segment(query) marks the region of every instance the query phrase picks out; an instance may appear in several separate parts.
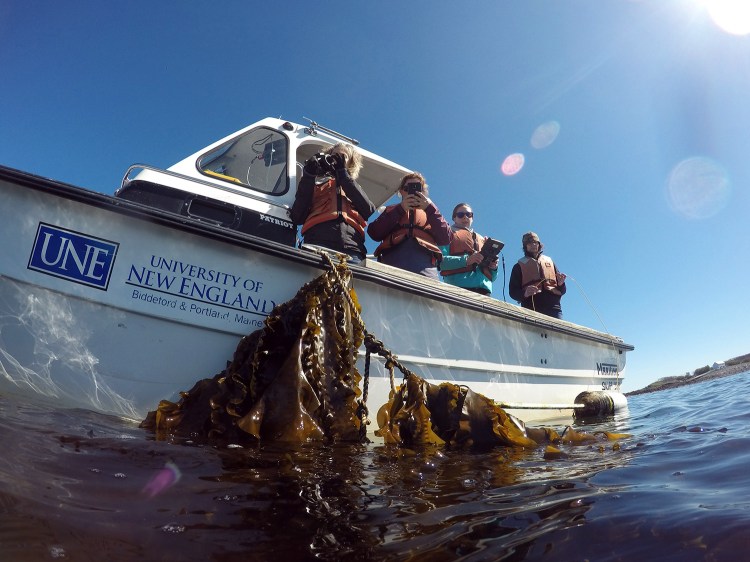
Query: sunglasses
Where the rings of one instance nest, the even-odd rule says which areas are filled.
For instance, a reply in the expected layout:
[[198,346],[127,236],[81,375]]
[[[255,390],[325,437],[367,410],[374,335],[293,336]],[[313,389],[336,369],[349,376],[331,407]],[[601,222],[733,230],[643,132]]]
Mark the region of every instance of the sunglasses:
[[468,212],[458,211],[460,212],[456,212],[455,216],[458,218],[465,218],[463,217],[473,218],[474,215],[473,212]]

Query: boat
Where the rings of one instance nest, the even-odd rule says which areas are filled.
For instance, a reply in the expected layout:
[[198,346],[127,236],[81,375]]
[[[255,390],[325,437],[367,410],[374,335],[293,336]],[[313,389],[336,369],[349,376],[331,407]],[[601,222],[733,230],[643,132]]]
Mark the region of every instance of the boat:
[[[262,327],[268,313],[328,267],[319,249],[301,246],[288,213],[305,160],[337,142],[360,143],[317,123],[299,124],[267,117],[213,143],[164,170],[140,163],[129,168],[112,196],[0,165],[0,240],[0,389],[46,395],[63,404],[141,419],[163,399],[174,400],[197,380],[222,371],[243,336]],[[621,392],[627,353],[635,348],[618,337],[394,268],[371,259],[349,266],[367,330],[383,342],[401,363],[430,382],[450,381],[483,393],[526,422],[561,418],[583,407],[581,393],[594,393],[618,410],[628,404]],[[359,147],[365,165],[358,180],[376,207],[393,197],[407,168]],[[368,403],[371,410],[386,402],[392,384],[383,361],[374,361],[370,374]]]

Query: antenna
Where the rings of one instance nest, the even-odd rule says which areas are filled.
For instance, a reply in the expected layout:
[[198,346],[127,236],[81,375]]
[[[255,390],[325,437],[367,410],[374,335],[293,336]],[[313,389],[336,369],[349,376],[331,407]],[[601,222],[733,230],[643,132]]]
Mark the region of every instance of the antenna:
[[303,119],[310,121],[310,125],[304,129],[305,132],[313,136],[317,136],[317,131],[320,130],[346,141],[353,145],[357,146],[360,144],[358,140],[344,135],[338,132],[320,125],[316,122],[309,118],[303,116]]

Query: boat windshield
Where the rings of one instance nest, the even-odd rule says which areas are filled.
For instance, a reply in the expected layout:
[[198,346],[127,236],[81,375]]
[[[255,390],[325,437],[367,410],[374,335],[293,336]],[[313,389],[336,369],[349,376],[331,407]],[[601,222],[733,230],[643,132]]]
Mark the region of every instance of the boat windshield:
[[285,136],[274,130],[262,127],[252,130],[215,148],[198,159],[198,170],[207,176],[247,187],[267,194],[280,195],[288,192],[287,169],[288,142]]

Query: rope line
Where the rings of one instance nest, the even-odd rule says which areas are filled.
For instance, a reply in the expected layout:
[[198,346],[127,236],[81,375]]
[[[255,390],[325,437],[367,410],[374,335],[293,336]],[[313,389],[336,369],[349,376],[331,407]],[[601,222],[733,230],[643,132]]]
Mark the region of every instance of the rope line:
[[397,356],[387,349],[384,344],[368,331],[349,290],[350,283],[342,277],[341,270],[348,270],[345,254],[335,253],[339,260],[338,265],[333,262],[329,253],[315,247],[309,249],[322,257],[324,263],[328,266],[336,281],[339,285],[350,307],[357,328],[361,330],[364,335],[363,343],[366,349],[365,368],[362,397],[358,402],[357,414],[361,421],[360,432],[363,437],[366,432],[366,426],[369,422],[369,413],[366,403],[368,395],[369,381],[370,357],[374,353],[385,359],[385,367],[389,370],[391,391],[395,393],[395,385],[394,366],[403,374],[404,381],[408,375],[416,375],[398,360]]
[[[610,336],[610,338],[615,338],[610,332],[603,320],[583,289],[579,282],[571,276],[566,274],[566,280],[572,280],[575,284],[594,313],[603,327],[606,334]],[[617,359],[617,369],[616,378],[619,383],[621,367],[619,357],[616,346],[612,343],[612,347]]]

